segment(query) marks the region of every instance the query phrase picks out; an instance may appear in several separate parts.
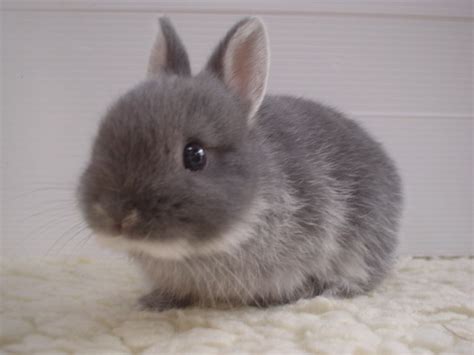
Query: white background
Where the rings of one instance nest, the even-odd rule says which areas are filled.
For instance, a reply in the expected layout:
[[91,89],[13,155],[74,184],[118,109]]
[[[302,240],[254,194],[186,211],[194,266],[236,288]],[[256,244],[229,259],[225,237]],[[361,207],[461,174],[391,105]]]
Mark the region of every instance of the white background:
[[80,225],[80,218],[74,207],[74,187],[88,155],[91,141],[101,114],[112,99],[143,78],[148,54],[155,32],[157,15],[165,13],[171,17],[188,49],[195,71],[199,69],[217,41],[234,22],[245,14],[259,14],[268,25],[272,54],[270,92],[307,96],[337,107],[360,121],[385,145],[400,167],[405,183],[406,204],[401,237],[401,253],[418,255],[460,255],[473,253],[472,224],[473,32],[472,4],[469,0],[371,1],[218,1],[131,1],[46,0],[42,1],[4,1],[1,19],[2,100],[1,151],[1,254],[35,256],[90,253],[103,255]]

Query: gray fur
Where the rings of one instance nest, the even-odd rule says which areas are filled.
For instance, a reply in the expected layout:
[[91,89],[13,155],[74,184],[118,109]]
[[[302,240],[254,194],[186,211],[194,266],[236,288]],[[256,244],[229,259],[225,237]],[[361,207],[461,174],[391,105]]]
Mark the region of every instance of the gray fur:
[[[194,77],[178,72],[165,72],[136,86],[112,105],[102,122],[93,149],[90,162],[81,179],[79,197],[85,219],[94,230],[114,240],[119,235],[132,242],[163,243],[174,241],[186,242],[191,254],[175,260],[153,256],[142,249],[130,249],[130,254],[142,266],[153,287],[152,293],[141,300],[145,306],[158,309],[191,305],[214,306],[221,304],[266,306],[291,302],[323,293],[339,296],[353,296],[373,289],[389,271],[394,258],[401,205],[401,183],[394,164],[380,145],[356,123],[334,110],[311,101],[292,97],[266,96],[250,124],[245,102],[225,86],[216,67],[211,66]],[[183,146],[190,141],[201,142],[208,151],[208,164],[204,170],[195,172],[184,169],[182,159]],[[241,234],[247,236],[240,243],[221,251],[201,252],[202,246],[240,238]],[[215,63],[225,50],[223,40],[209,62]]]
[[163,71],[169,74],[173,74],[185,76],[191,76],[191,69],[188,57],[185,48],[173,27],[170,20],[165,17],[159,18],[160,32],[160,36],[158,36],[157,41],[159,42],[163,41],[165,43],[155,43],[155,45],[159,47],[153,49],[150,61],[158,59],[153,57],[155,50],[162,50],[164,53],[163,63],[160,58],[159,63],[150,62],[149,73],[155,75]]

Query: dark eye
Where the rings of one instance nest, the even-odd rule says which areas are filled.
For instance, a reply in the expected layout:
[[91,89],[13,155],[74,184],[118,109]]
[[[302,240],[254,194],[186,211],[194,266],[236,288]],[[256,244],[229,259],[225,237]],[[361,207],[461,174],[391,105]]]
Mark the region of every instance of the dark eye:
[[190,143],[185,146],[183,154],[183,159],[185,168],[194,171],[200,170],[204,168],[206,163],[206,153],[202,146],[196,143]]

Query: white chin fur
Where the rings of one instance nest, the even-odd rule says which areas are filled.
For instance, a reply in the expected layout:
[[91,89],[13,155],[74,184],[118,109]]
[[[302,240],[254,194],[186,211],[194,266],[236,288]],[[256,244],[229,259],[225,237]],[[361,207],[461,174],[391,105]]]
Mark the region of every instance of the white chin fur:
[[113,236],[101,234],[96,234],[97,242],[101,245],[115,250],[129,252],[138,252],[145,253],[159,259],[179,260],[193,254],[192,248],[187,241],[182,239],[180,240],[166,242],[130,240],[122,236]]
[[137,252],[144,253],[159,259],[180,260],[195,255],[208,255],[220,253],[230,253],[239,247],[241,244],[255,236],[255,231],[254,226],[259,223],[259,217],[270,207],[263,199],[257,198],[249,209],[243,219],[235,224],[223,235],[217,238],[197,244],[190,244],[188,240],[184,238],[179,238],[169,241],[132,240],[121,236],[113,236],[101,234],[97,234],[97,241],[102,245],[117,250],[129,252]]
[[146,254],[159,259],[180,260],[195,255],[209,255],[222,252],[229,252],[236,248],[241,243],[249,237],[245,234],[241,234],[233,240],[231,238],[236,236],[227,234],[223,237],[212,241],[204,242],[199,245],[191,245],[186,239],[182,238],[167,242],[160,241],[132,240],[122,236],[114,236],[99,234],[97,236],[97,242],[101,245],[115,250],[129,252],[137,252]]

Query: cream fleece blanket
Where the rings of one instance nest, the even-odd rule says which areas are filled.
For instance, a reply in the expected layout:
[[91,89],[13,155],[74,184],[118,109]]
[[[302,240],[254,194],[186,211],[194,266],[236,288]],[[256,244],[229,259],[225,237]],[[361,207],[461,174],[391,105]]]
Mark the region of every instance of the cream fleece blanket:
[[291,305],[262,310],[246,308],[232,310],[190,309],[155,313],[140,311],[136,308],[136,299],[145,289],[137,270],[125,260],[100,261],[75,257],[67,260],[31,261],[3,261],[1,269],[1,319],[0,354],[166,354],[170,353],[231,354],[385,354],[474,354],[474,260],[465,258],[452,260],[438,259],[405,259],[400,261],[394,273],[376,292],[350,300],[338,300],[320,297]]

